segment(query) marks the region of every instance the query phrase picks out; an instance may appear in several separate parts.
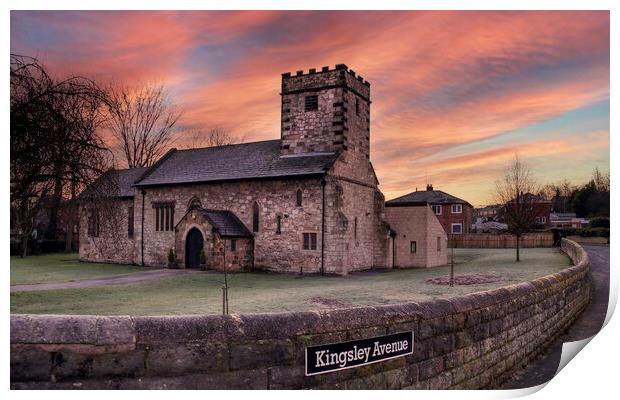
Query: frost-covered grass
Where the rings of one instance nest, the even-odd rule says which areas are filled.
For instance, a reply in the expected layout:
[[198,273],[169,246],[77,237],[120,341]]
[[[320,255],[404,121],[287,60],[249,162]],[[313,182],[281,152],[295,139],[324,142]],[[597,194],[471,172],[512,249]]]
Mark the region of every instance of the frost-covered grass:
[[59,253],[36,256],[29,256],[24,258],[16,257],[10,257],[10,279],[11,285],[61,282],[75,280],[126,274],[137,272],[144,272],[146,269],[136,266],[99,263],[80,263],[77,254],[71,254]]
[[[445,266],[429,269],[417,269],[373,271],[352,274],[346,277],[334,276],[299,276],[257,272],[229,274],[229,312],[234,313],[252,313],[323,309],[327,308],[397,303],[448,297],[510,285],[556,272],[570,265],[570,260],[556,249],[544,248],[522,249],[522,262],[514,262],[514,249],[455,249],[455,275],[475,273],[499,275],[502,279],[492,283],[450,287],[426,282],[430,279],[450,274],[450,266]],[[121,285],[95,288],[11,293],[11,313],[18,313],[149,315],[180,314],[221,314],[221,289],[224,279],[223,274],[210,271],[157,280]]]

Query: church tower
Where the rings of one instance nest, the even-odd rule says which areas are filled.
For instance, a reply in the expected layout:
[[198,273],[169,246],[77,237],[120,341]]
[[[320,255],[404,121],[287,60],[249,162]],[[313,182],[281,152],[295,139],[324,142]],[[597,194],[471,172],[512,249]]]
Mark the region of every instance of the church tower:
[[344,64],[337,64],[334,70],[324,66],[320,72],[310,68],[308,74],[298,70],[295,75],[288,73],[282,74],[281,107],[281,156],[287,156],[329,152],[345,152],[345,160],[351,155],[357,159],[369,159],[370,143],[370,84]]

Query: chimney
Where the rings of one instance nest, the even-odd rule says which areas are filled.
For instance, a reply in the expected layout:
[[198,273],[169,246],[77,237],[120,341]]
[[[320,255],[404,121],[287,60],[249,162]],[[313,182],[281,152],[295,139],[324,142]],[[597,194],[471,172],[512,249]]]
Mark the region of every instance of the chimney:
[[433,191],[433,187],[432,184],[427,184],[426,190],[429,191]]

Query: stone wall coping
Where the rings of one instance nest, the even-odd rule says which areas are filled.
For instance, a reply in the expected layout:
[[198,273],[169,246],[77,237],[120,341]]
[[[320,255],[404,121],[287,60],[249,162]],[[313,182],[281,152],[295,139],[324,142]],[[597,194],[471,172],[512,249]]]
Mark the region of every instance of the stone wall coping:
[[487,307],[522,297],[537,291],[544,291],[578,275],[587,273],[589,268],[588,256],[584,249],[576,243],[562,238],[562,249],[573,261],[574,265],[553,274],[506,287],[444,299],[375,306],[366,306],[324,311],[266,313],[262,314],[140,316],[53,315],[11,314],[11,344],[53,344],[57,345],[88,344],[100,346],[185,342],[195,341],[273,339],[359,329],[384,325],[387,329],[390,325],[445,317]]

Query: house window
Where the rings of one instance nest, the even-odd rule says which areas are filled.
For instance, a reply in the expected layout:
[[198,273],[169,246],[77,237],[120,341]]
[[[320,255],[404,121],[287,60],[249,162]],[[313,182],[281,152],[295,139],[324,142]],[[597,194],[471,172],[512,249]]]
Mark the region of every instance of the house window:
[[231,239],[230,244],[230,250],[232,251],[236,251],[236,239]]
[[431,205],[431,207],[433,211],[436,215],[441,215],[442,213],[442,206],[440,205]]
[[258,203],[254,202],[253,207],[253,232],[258,232],[259,230],[259,207]]
[[174,203],[154,203],[153,207],[155,211],[155,231],[172,231],[174,228]]
[[356,98],[355,105],[355,109],[356,115],[359,115],[359,99]]
[[97,209],[91,209],[89,213],[88,220],[88,235],[91,237],[97,237],[99,236],[100,228],[100,217],[99,210]]
[[358,219],[356,216],[354,219],[354,239],[357,239],[358,227]]
[[410,244],[410,252],[411,254],[415,254],[417,251],[417,242],[415,241],[411,241]]
[[451,225],[451,233],[456,234],[461,234],[462,232],[462,223],[454,223],[452,224]]
[[314,111],[318,110],[318,96],[316,95],[305,96],[305,111]]
[[462,213],[462,204],[453,204],[452,207],[452,212],[453,214]]
[[127,217],[128,223],[127,230],[129,238],[133,238],[134,232],[134,210],[133,206],[129,206],[131,207],[128,207],[128,219]]
[[546,217],[536,217],[535,219],[537,224],[542,224],[546,223]]
[[303,233],[303,250],[316,250],[317,248],[317,233]]
[[276,218],[276,234],[281,234],[281,223],[282,217],[278,215]]
[[301,207],[302,205],[302,196],[303,194],[301,189],[298,189],[296,193],[296,205],[297,207]]
[[437,237],[437,251],[440,252],[441,250],[441,237]]

